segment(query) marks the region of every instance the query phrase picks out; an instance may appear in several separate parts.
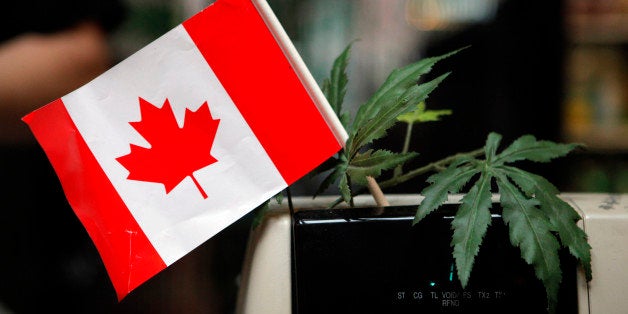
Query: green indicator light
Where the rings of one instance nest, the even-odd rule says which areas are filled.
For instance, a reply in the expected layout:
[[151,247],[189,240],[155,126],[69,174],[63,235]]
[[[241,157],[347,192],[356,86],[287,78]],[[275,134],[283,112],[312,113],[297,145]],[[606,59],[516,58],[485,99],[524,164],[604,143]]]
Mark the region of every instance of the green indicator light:
[[451,282],[453,281],[454,269],[454,264],[452,263],[450,267],[449,281]]
[[428,284],[432,287],[433,287],[437,284],[435,282],[431,282]]

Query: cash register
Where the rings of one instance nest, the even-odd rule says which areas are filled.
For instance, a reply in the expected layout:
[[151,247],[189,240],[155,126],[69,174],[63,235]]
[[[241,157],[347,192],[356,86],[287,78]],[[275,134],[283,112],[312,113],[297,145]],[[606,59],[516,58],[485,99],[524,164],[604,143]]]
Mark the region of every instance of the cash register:
[[[509,243],[507,232],[499,214],[495,214],[475,262],[469,283],[463,290],[457,278],[450,247],[451,231],[449,226],[459,195],[452,195],[443,210],[431,214],[415,227],[410,226],[420,195],[388,195],[390,206],[383,208],[375,206],[370,195],[356,197],[354,208],[326,209],[335,196],[292,198],[293,209],[289,211],[287,201],[270,209],[262,223],[253,230],[247,249],[240,285],[237,313],[514,313],[544,313],[547,306],[544,287],[535,276],[532,268],[521,259],[519,251]],[[624,268],[628,263],[628,194],[565,193],[559,196],[577,210],[583,219],[579,223],[588,235],[588,240],[591,245],[593,280],[587,283],[580,268],[568,252],[561,252],[562,276],[557,313],[601,314],[628,313],[628,272]]]

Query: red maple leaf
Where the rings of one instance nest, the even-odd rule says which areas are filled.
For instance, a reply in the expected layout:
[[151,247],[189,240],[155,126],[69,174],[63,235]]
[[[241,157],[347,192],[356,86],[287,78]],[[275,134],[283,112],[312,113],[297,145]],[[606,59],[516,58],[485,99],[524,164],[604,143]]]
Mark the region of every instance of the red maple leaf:
[[179,127],[168,99],[166,99],[161,109],[139,97],[141,120],[129,124],[137,131],[151,144],[150,149],[131,144],[129,154],[116,158],[129,172],[127,179],[141,181],[163,183],[167,194],[189,175],[205,199],[207,195],[193,175],[193,172],[217,161],[210,153],[220,119],[213,119],[206,101],[196,112],[186,109],[183,127]]

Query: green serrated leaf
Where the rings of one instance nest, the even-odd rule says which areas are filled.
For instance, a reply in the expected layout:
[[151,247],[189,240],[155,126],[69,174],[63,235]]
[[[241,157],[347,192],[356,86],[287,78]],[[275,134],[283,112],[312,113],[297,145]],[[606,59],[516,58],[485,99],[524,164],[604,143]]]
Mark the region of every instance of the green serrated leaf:
[[351,202],[352,196],[348,176],[346,172],[341,174],[339,184],[339,189],[342,199],[348,204],[352,203]]
[[500,174],[496,177],[500,195],[500,202],[503,208],[502,217],[509,228],[510,239],[512,244],[520,248],[522,258],[534,267],[536,276],[542,281],[545,287],[550,310],[556,307],[559,287],[562,277],[558,252],[559,244],[552,232],[552,227],[547,220],[544,214],[537,206],[539,202],[535,199],[524,196],[505,176]]
[[339,154],[337,158],[333,157],[328,159],[320,165],[308,173],[307,176],[311,178],[319,175],[326,172],[330,172],[321,183],[316,191],[313,196],[314,198],[322,193],[328,189],[337,179],[340,173],[343,173],[346,168],[347,162],[346,158],[342,150]]
[[340,176],[345,174],[348,164],[347,166],[346,158],[343,158],[344,162],[337,164],[336,166],[321,183],[318,188],[316,192],[314,193],[313,198],[319,195],[328,189],[333,183],[337,181]]
[[420,102],[415,110],[401,115],[397,117],[397,120],[410,124],[424,122],[439,121],[441,116],[449,115],[453,114],[451,110],[426,110],[425,102]]
[[351,160],[347,168],[347,172],[353,183],[364,185],[368,184],[365,177],[369,176],[376,178],[380,176],[382,170],[391,169],[416,157],[419,154],[412,152],[403,154],[399,153],[395,153],[385,150],[369,150],[366,152],[361,154],[359,153]]
[[322,90],[330,105],[345,127],[348,120],[348,115],[342,114],[342,106],[347,89],[348,79],[346,72],[349,62],[349,57],[352,44],[351,42],[335,60],[331,70],[329,79],[324,80]]
[[425,100],[431,91],[435,89],[441,81],[445,79],[450,73],[446,73],[426,83],[419,85],[414,85],[410,87],[402,94],[398,98],[395,102],[390,105],[381,107],[377,115],[354,131],[347,142],[347,150],[350,157],[354,156],[360,149],[374,140],[382,137],[386,135],[387,130],[397,122],[396,118],[400,115],[411,109],[412,105]]
[[419,206],[412,224],[416,224],[433,211],[442,205],[447,200],[450,193],[458,193],[467,182],[475,175],[481,171],[478,168],[468,165],[458,168],[456,162],[442,172],[431,175],[431,176],[426,180],[432,184],[423,189],[421,193],[424,197]]
[[283,201],[283,191],[278,193],[271,198],[267,200],[254,209],[254,214],[252,224],[252,228],[254,229],[258,227],[262,222],[265,216],[269,210],[270,208],[270,202],[274,199],[280,206]]
[[466,288],[471,273],[475,258],[479,251],[480,246],[487,229],[490,224],[491,220],[490,208],[492,203],[491,199],[490,184],[492,176],[487,172],[483,172],[478,180],[469,191],[462,199],[462,202],[451,224],[454,231],[451,243],[453,247],[453,254],[458,272],[458,276],[461,282],[463,288]]
[[278,193],[273,197],[277,203],[277,204],[281,205],[283,201],[284,197],[283,193],[279,192],[281,193]]
[[582,229],[578,227],[575,221],[569,218],[565,213],[573,209],[569,205],[557,197],[553,196],[548,198],[542,197],[541,208],[546,211],[551,223],[558,232],[561,242],[564,246],[568,247],[570,254],[578,259],[583,267],[587,281],[592,280],[591,255],[591,247],[587,240],[587,235]]
[[504,173],[514,181],[528,196],[533,196],[540,201],[540,208],[548,218],[553,227],[553,229],[557,231],[561,244],[569,249],[571,255],[578,259],[583,267],[587,281],[592,279],[591,260],[591,247],[587,241],[587,236],[585,232],[577,226],[577,221],[583,218],[570,205],[557,196],[559,192],[557,188],[547,180],[539,175],[533,174],[517,168],[508,166],[502,166]]
[[271,200],[269,199],[254,209],[254,214],[252,222],[252,228],[255,229],[260,226],[266,214],[270,208],[269,204]]
[[342,126],[346,128],[345,129],[349,126],[350,120],[350,116],[348,113],[344,112],[338,116],[338,117],[340,121]]
[[559,144],[549,141],[538,141],[533,135],[524,135],[513,142],[510,146],[505,149],[496,157],[495,162],[498,163],[507,163],[522,160],[530,160],[536,162],[547,162],[555,158],[564,156],[580,145],[578,144]]
[[387,107],[393,103],[410,87],[416,84],[422,75],[429,73],[434,65],[438,62],[453,55],[467,47],[439,56],[423,59],[417,62],[392,71],[385,81],[365,104],[360,107],[355,118],[352,129],[362,127],[364,123],[378,115],[380,108]]
[[490,163],[495,159],[496,153],[497,150],[501,141],[502,137],[499,133],[491,132],[488,136],[486,141],[485,148],[485,156],[486,160]]
[[321,86],[321,90],[328,101],[329,103],[329,98],[328,94],[330,93],[330,87],[331,83],[329,78],[325,78],[322,83]]

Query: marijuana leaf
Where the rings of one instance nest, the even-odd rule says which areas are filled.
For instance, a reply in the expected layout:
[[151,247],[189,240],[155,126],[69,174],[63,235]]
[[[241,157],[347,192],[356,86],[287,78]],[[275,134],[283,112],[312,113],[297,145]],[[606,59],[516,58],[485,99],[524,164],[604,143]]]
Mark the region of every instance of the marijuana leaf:
[[495,160],[496,152],[501,141],[502,136],[496,133],[493,132],[488,135],[485,146],[484,150],[485,152],[485,159],[487,163],[487,167],[491,162]]
[[346,160],[346,155],[341,153],[338,158],[329,159],[335,164],[331,171],[325,178],[321,183],[318,189],[314,195],[314,197],[322,193],[327,189],[342,176],[344,176],[347,168],[348,164]]
[[253,210],[254,214],[251,226],[253,230],[260,226],[264,219],[264,218],[270,209],[270,204],[272,199],[274,199],[275,200],[277,204],[282,205],[281,204],[283,200],[283,194],[280,192],[274,196],[270,199],[266,200],[265,202],[261,204]]
[[397,154],[386,150],[369,150],[364,153],[358,153],[349,165],[347,169],[347,174],[352,178],[354,183],[365,185],[367,184],[366,180],[366,176],[377,177],[380,175],[382,170],[392,169],[396,166],[405,162],[415,157],[418,154],[414,153]]
[[162,183],[168,193],[178,185],[183,179],[190,176],[205,199],[207,195],[193,176],[193,172],[217,161],[210,153],[218,126],[219,121],[212,118],[206,101],[195,113],[186,108],[184,127],[179,127],[172,111],[169,101],[166,99],[162,108],[157,108],[146,100],[139,98],[142,120],[130,123],[151,145],[150,149],[131,144],[131,152],[116,159],[130,172],[128,179],[133,180]]
[[533,135],[525,135],[519,138],[499,154],[498,149],[502,136],[492,132],[487,138],[484,150],[484,160],[465,158],[456,159],[447,169],[428,178],[429,185],[421,193],[425,197],[418,208],[414,222],[416,224],[446,201],[449,193],[458,193],[472,177],[479,173],[480,177],[472,186],[463,199],[452,222],[453,235],[452,240],[453,252],[459,277],[463,288],[467,285],[474,261],[490,221],[491,183],[494,178],[499,191],[502,210],[502,217],[509,229],[510,242],[520,249],[522,258],[534,268],[536,276],[543,282],[546,291],[549,310],[553,311],[556,305],[559,287],[562,277],[558,252],[561,245],[568,248],[571,254],[579,260],[585,270],[587,279],[591,280],[591,249],[584,231],[576,225],[581,218],[571,206],[558,197],[559,191],[548,181],[542,177],[505,164],[523,160],[539,162],[547,162],[566,155],[580,145],[577,144],[560,144],[549,141],[538,141]]
[[[397,117],[411,110],[412,106],[426,99],[431,92],[450,74],[446,73],[428,82],[418,85],[414,83],[409,86],[402,85],[390,90],[390,92],[378,97],[378,102],[370,102],[360,108],[352,125],[346,147],[348,153],[350,157],[354,156],[358,151],[375,140],[381,138],[386,135],[387,130],[391,128],[397,121]],[[388,78],[394,82],[398,79],[393,74]],[[380,89],[388,90],[387,82]],[[406,82],[407,78],[401,81]]]
[[[401,68],[393,70],[386,80],[367,102],[360,107],[353,122],[351,131],[355,132],[359,128],[378,115],[381,110],[386,108],[397,102],[401,95],[404,94],[409,87],[416,85],[421,76],[430,72],[436,63],[459,52],[464,48],[436,57],[426,58],[417,62]],[[423,100],[410,102],[410,105],[415,105]]]
[[[324,80],[322,86],[322,90],[325,96],[344,127],[346,128],[349,123],[349,115],[342,110],[342,106],[346,92],[346,88],[348,80],[346,71],[349,63],[349,57],[352,44],[349,44],[335,60],[330,73],[330,77]],[[314,197],[322,193],[341,177],[345,176],[345,172],[348,166],[345,150],[343,149],[334,157],[330,158],[321,165],[313,170],[309,175],[313,176],[330,171],[330,172],[321,183],[313,196]]]
[[490,173],[482,173],[480,178],[463,198],[460,206],[451,224],[454,231],[452,238],[451,244],[454,248],[453,253],[460,280],[464,288],[467,285],[474,261],[475,257],[479,251],[480,245],[491,220],[491,215],[489,210],[491,205],[491,200],[490,185],[491,177]]
[[552,160],[552,159],[564,156],[577,147],[581,145],[577,144],[559,144],[548,141],[537,141],[535,137],[531,135],[524,135],[512,143],[508,148],[504,149],[495,163],[504,163],[513,162],[525,159],[537,162],[547,162]]
[[561,280],[561,273],[560,262],[558,253],[559,243],[551,232],[552,226],[542,211],[537,206],[541,203],[533,198],[526,198],[504,175],[499,175],[497,182],[499,188],[500,200],[503,209],[502,218],[509,227],[510,240],[513,245],[520,248],[522,258],[534,267],[536,276],[542,281],[545,287],[550,309],[554,307],[557,302],[559,285]]
[[349,116],[346,112],[342,112],[342,106],[347,88],[348,78],[346,72],[349,62],[350,51],[352,44],[349,44],[339,56],[334,61],[330,75],[330,78],[323,80],[322,90],[330,105],[340,120],[343,126],[347,127],[349,120]]
[[436,209],[446,201],[450,193],[458,193],[467,182],[475,175],[481,171],[481,170],[469,165],[460,166],[460,162],[456,163],[453,163],[445,170],[439,173],[434,174],[427,179],[427,183],[432,183],[421,192],[426,197],[419,205],[413,224],[416,224],[434,210]]
[[587,280],[592,280],[590,246],[587,241],[587,236],[585,232],[575,224],[582,218],[571,206],[557,196],[559,193],[558,189],[546,179],[538,175],[530,173],[514,167],[504,166],[499,168],[516,183],[526,194],[529,198],[533,196],[540,200],[540,206],[543,211],[548,217],[553,227],[557,232],[563,246],[568,248],[572,255],[582,262]]
[[[401,152],[404,153],[408,152],[412,135],[412,131],[414,123],[423,122],[436,121],[440,121],[440,116],[445,115],[450,115],[452,110],[426,110],[425,102],[420,102],[415,110],[401,115],[397,117],[397,121],[401,121],[406,123],[406,134],[404,139],[404,143]],[[393,177],[400,177],[403,173],[403,169],[402,165],[398,165],[395,169]]]
[[[547,162],[566,155],[580,145],[538,141],[533,135],[524,135],[516,140],[499,154],[498,150],[502,136],[496,133],[489,133],[484,148],[454,155],[404,173],[402,165],[417,154],[407,152],[407,142],[400,154],[379,150],[366,150],[372,142],[385,136],[388,130],[399,120],[408,123],[408,134],[414,122],[438,121],[441,116],[451,114],[449,110],[426,110],[424,100],[450,73],[445,74],[425,83],[419,83],[422,76],[430,72],[437,62],[454,54],[462,49],[441,56],[428,58],[393,71],[368,101],[359,108],[352,123],[348,124],[349,118],[341,111],[347,84],[346,70],[350,51],[350,44],[334,62],[330,78],[324,81],[323,90],[332,107],[348,130],[349,136],[345,147],[338,155],[322,165],[315,173],[330,171],[317,192],[321,193],[337,180],[341,196],[332,206],[344,201],[351,204],[352,197],[361,190],[352,191],[352,184],[365,185],[367,177],[378,177],[385,170],[395,167],[393,177],[380,183],[381,187],[390,187],[430,171],[439,171],[427,178],[428,185],[421,193],[424,197],[417,210],[413,226],[446,202],[449,194],[459,193],[469,184],[469,190],[463,198],[451,223],[453,231],[451,244],[459,278],[463,287],[467,287],[475,259],[491,221],[492,189],[494,180],[499,192],[503,219],[509,230],[510,242],[520,249],[521,257],[534,268],[535,274],[545,286],[549,310],[554,311],[562,276],[558,251],[561,246],[568,248],[570,253],[579,260],[585,270],[587,280],[591,280],[591,249],[584,231],[576,225],[581,218],[571,206],[558,197],[559,192],[547,179],[507,164],[519,161]],[[485,159],[477,159],[483,153]]]
[[415,110],[399,116],[396,118],[400,121],[405,122],[411,125],[412,124],[418,122],[439,121],[441,116],[447,115],[451,115],[452,111],[450,110],[426,110],[425,102],[420,102]]
[[[350,202],[352,198],[352,184],[365,185],[365,176],[378,177],[382,170],[391,169],[404,163],[417,155],[404,153],[394,155],[389,152],[378,151],[362,153],[371,142],[384,136],[389,129],[396,123],[399,116],[412,110],[412,107],[424,101],[428,96],[449,73],[445,74],[425,83],[417,84],[421,76],[430,72],[432,68],[438,61],[457,53],[456,51],[438,57],[428,58],[393,71],[383,84],[365,104],[360,107],[352,123],[348,125],[349,137],[343,151],[313,172],[319,174],[326,171],[331,171],[320,185],[315,196],[321,193],[337,180],[339,189],[345,202]],[[350,120],[342,112],[342,104],[346,90],[347,79],[346,70],[348,63],[351,44],[335,59],[329,78],[323,82],[323,91],[338,116],[344,121]]]

